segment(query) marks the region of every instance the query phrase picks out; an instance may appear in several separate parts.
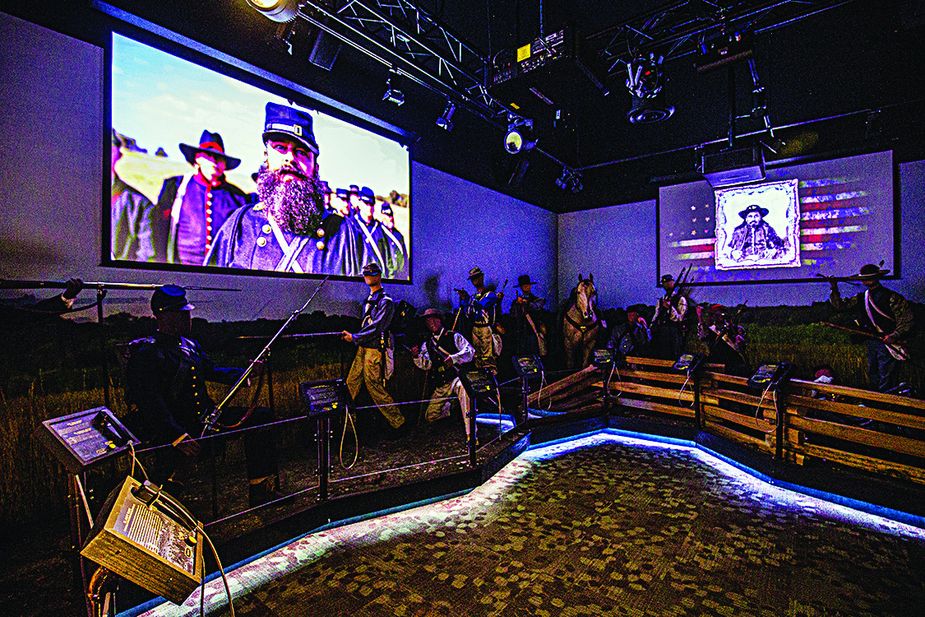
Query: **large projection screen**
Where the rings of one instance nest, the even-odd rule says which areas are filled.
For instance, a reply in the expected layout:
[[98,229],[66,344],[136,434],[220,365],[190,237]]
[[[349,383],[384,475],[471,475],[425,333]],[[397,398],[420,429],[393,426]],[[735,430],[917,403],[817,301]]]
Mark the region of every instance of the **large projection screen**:
[[660,187],[658,209],[659,274],[677,275],[690,265],[689,281],[693,284],[719,285],[724,284],[818,281],[817,275],[844,276],[856,273],[862,264],[883,262],[895,272],[895,229],[894,174],[892,152],[887,151],[770,169],[762,182],[715,189],[703,181]]
[[275,275],[357,277],[365,263],[378,262],[387,280],[411,281],[410,153],[404,145],[356,125],[119,34],[112,33],[111,94],[112,159],[110,200],[104,204],[103,261],[107,265]]

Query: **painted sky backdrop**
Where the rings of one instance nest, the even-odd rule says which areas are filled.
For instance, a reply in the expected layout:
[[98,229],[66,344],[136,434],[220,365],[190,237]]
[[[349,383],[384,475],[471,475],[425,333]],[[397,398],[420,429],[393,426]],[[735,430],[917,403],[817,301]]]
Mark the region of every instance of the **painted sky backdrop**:
[[[264,110],[267,102],[291,105],[286,99],[114,33],[112,52],[112,128],[137,140],[137,145],[152,154],[161,146],[172,160],[185,161],[179,148],[179,143],[196,144],[204,129],[222,134],[227,154],[242,159],[241,171],[250,174],[258,169],[263,159],[264,148],[261,137],[264,121]],[[350,184],[370,186],[378,195],[386,195],[393,190],[410,195],[409,156],[407,150],[398,143],[309,108],[314,120],[314,130],[320,149],[319,161],[321,178],[328,181],[332,187],[346,187]]]

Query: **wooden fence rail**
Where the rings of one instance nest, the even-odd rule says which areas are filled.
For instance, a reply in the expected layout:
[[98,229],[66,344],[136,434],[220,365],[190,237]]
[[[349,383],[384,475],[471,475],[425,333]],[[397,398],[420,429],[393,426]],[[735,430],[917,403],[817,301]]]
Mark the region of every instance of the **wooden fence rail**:
[[[854,388],[797,380],[789,380],[779,392],[752,390],[746,378],[724,374],[719,366],[710,365],[694,380],[672,369],[673,361],[627,357],[626,363],[612,373],[609,386],[611,408],[616,412],[697,424],[698,428],[761,451],[791,464],[804,465],[816,460],[925,484],[925,401]],[[531,394],[529,400],[531,406],[568,412],[585,411],[601,405],[605,376],[593,367],[588,367]]]

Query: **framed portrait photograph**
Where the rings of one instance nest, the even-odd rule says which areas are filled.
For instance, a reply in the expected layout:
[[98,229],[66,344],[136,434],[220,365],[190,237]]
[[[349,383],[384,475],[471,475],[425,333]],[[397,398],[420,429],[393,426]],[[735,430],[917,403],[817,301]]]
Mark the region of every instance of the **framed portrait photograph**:
[[715,194],[715,204],[716,240],[714,254],[716,270],[794,267],[800,267],[800,217],[798,179],[716,189]]

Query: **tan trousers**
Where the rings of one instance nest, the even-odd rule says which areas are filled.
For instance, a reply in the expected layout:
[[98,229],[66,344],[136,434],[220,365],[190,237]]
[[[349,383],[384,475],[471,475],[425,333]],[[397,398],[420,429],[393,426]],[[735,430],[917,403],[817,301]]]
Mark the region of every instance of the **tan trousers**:
[[433,422],[448,417],[451,413],[450,409],[452,402],[451,396],[455,395],[459,400],[462,412],[464,426],[467,438],[470,437],[469,417],[471,413],[471,406],[468,394],[457,376],[450,383],[442,385],[436,387],[425,411],[425,418],[427,422]]
[[349,371],[346,382],[350,396],[355,400],[359,393],[361,387],[365,385],[373,401],[392,428],[396,429],[402,426],[405,420],[393,399],[386,389],[383,382],[381,365],[383,353],[377,349],[362,347],[358,347],[357,353]]
[[478,368],[486,368],[496,373],[497,367],[496,357],[494,353],[491,327],[487,326],[474,326],[472,329],[472,344],[475,350],[475,363]]

